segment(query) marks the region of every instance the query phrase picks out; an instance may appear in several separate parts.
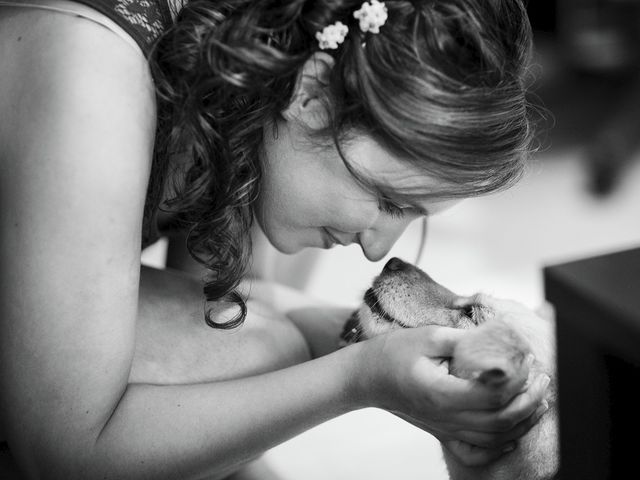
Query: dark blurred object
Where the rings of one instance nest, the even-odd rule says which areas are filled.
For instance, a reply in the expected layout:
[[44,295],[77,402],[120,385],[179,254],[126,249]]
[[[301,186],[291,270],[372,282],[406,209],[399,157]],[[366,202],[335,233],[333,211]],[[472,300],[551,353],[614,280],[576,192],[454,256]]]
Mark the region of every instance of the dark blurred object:
[[611,193],[624,171],[624,167],[635,155],[640,145],[640,76],[635,76],[631,81],[623,99],[610,117],[606,118],[603,124],[585,151],[585,155],[590,172],[588,185],[591,191],[598,195],[605,195]]
[[527,10],[533,30],[540,32],[547,32],[552,33],[556,31],[557,15],[557,0],[530,0],[527,4]]
[[636,0],[558,0],[558,34],[565,58],[574,68],[591,72],[619,72],[637,68],[639,56],[638,42],[640,38],[640,2]]
[[560,478],[590,480],[622,479],[637,476],[637,458],[636,437],[640,427],[640,411],[635,393],[640,382],[640,248],[544,268],[545,296],[556,308],[561,456]]
[[608,116],[603,117],[600,128],[589,142],[585,151],[585,157],[590,176],[589,187],[597,195],[609,194],[614,188],[626,163],[632,158],[638,147],[640,134],[640,52],[640,0],[557,0],[557,36],[564,61],[574,70],[586,75],[600,76],[604,86],[611,77],[624,77],[629,79],[627,89]]

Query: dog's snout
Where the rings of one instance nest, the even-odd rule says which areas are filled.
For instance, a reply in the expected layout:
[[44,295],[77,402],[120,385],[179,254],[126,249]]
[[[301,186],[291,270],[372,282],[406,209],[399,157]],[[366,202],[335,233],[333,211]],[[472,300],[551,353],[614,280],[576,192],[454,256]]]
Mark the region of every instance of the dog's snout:
[[384,270],[393,271],[400,271],[406,269],[406,268],[408,264],[395,256],[388,261],[384,267]]

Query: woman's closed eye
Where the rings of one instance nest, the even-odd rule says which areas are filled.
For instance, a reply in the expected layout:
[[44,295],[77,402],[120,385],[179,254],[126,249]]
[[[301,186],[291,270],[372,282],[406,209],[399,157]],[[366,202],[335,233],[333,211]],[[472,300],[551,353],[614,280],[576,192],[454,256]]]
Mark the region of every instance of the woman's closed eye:
[[392,201],[381,196],[378,201],[378,206],[379,210],[390,215],[391,217],[396,218],[401,218],[408,214],[419,214],[418,210],[414,207],[409,205],[399,205]]

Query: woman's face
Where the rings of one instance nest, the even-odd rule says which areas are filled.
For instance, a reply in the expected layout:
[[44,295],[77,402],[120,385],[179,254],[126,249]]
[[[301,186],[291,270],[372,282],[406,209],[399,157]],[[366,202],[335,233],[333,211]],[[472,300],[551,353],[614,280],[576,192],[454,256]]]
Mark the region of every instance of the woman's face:
[[[408,204],[395,205],[384,200],[382,196],[360,184],[348,170],[335,147],[323,148],[313,145],[295,123],[280,121],[275,130],[271,127],[265,128],[263,183],[255,211],[258,222],[272,245],[283,253],[295,253],[306,247],[330,248],[335,245],[359,244],[368,260],[375,261],[382,259],[409,224],[420,217],[441,212],[458,201],[449,199],[430,199]],[[359,137],[345,145],[344,152],[351,165],[359,171],[364,172],[380,186],[396,190],[417,187],[424,191],[438,184],[437,180],[398,158],[369,137]]]

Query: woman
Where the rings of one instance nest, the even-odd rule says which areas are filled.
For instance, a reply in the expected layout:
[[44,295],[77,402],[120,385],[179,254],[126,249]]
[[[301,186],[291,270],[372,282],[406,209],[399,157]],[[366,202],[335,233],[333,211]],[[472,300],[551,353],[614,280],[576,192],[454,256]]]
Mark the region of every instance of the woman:
[[[303,248],[358,243],[369,260],[381,260],[411,220],[440,211],[459,199],[503,189],[517,179],[531,140],[529,113],[522,83],[531,38],[523,6],[514,0],[276,2],[192,0],[183,6],[164,2],[35,0],[31,2],[4,2],[0,12],[0,166],[2,297],[1,425],[12,459],[26,478],[223,478],[273,446],[325,420],[354,409],[372,405],[395,412],[440,438],[464,463],[485,463],[507,451],[539,418],[545,379],[536,379],[527,390],[503,397],[442,372],[430,358],[446,356],[464,333],[440,327],[397,333],[338,350],[338,333],[345,311],[298,310],[293,323],[279,312],[303,303],[244,300],[241,282],[250,257],[249,228],[254,217],[274,247],[289,254]],[[198,281],[177,273],[140,268],[140,248],[158,236],[157,227],[188,229],[190,253],[212,271],[202,293]]]

